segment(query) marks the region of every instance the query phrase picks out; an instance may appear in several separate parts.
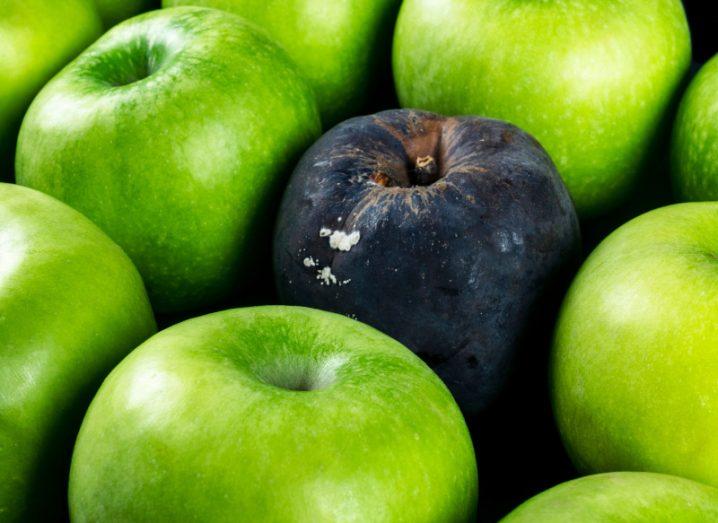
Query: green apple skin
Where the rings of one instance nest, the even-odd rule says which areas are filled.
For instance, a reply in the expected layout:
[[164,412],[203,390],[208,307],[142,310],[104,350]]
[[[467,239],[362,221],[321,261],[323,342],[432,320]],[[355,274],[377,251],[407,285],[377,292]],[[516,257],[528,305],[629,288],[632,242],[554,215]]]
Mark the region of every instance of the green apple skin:
[[267,306],[224,311],[185,321],[157,334],[130,354],[106,379],[86,415],[73,455],[69,494],[73,522],[102,521],[313,522],[356,521],[467,522],[475,520],[478,487],[475,458],[468,430],[453,398],[438,377],[407,348],[371,327],[337,314],[297,307]]
[[700,483],[669,475],[640,472],[614,472],[584,477],[561,484],[530,499],[504,518],[500,523],[705,523],[718,520],[718,490]]
[[155,7],[155,0],[94,0],[97,9],[105,27],[111,27],[124,20]]
[[170,313],[210,306],[233,293],[266,230],[272,226],[268,210],[296,159],[322,130],[312,90],[280,48],[235,15],[208,8],[180,7],[149,12],[117,25],[71,63],[42,90],[27,113],[20,132],[16,164],[17,182],[56,196],[92,219],[130,255],[142,274],[156,311]]
[[697,201],[711,201],[718,200],[718,55],[702,67],[688,88],[680,105],[673,132],[671,151],[671,173],[676,195],[682,200]]
[[564,179],[582,218],[604,214],[627,197],[640,174],[650,163],[667,131],[674,99],[690,67],[691,56],[689,27],[680,0],[444,0],[405,0],[400,11],[394,41],[394,72],[400,104],[447,114],[476,114],[510,121],[534,135],[550,153]]
[[581,268],[561,308],[552,355],[552,385],[555,414],[565,446],[579,469],[586,472],[634,470],[674,474],[718,487],[718,439],[714,436],[718,420],[718,285],[718,203],[694,202],[660,208],[635,218],[615,231],[597,247]]
[[400,0],[346,0],[329,2],[325,0],[163,0],[163,6],[198,5],[227,10],[248,19],[264,29],[283,46],[314,87],[325,129],[365,110],[370,97],[374,92],[373,86],[379,79],[383,68],[389,69],[391,37]]
[[58,1],[36,0],[3,0],[0,4],[0,180],[12,180],[12,158],[14,153],[18,128],[23,115],[32,100],[44,83],[72,58],[99,36],[101,29],[101,24],[90,0],[68,0]]
[[84,216],[51,197],[27,188],[1,183],[0,188],[0,521],[57,520],[67,510],[66,491],[71,449],[86,408],[103,379],[126,354],[155,332],[155,324],[148,298],[139,274],[123,251]]

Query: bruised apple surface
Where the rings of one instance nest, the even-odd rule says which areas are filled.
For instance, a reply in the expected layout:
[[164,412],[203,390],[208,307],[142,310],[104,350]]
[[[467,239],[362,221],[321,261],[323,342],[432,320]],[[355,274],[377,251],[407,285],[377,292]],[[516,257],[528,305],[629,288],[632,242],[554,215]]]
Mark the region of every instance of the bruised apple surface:
[[549,156],[532,137],[508,123],[474,117],[443,117],[436,114],[410,110],[394,110],[349,120],[324,135],[305,155],[294,172],[283,199],[274,240],[274,260],[278,289],[284,302],[340,312],[370,324],[404,343],[429,363],[448,385],[466,414],[480,412],[500,388],[511,365],[518,338],[540,294],[579,249],[579,227],[573,204]]

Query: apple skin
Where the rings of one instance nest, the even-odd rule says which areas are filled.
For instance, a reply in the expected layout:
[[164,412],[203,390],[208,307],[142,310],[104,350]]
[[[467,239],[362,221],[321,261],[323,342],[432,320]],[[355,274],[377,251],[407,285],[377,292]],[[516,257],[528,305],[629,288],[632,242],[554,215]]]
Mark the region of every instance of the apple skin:
[[338,2],[323,0],[163,0],[163,6],[198,5],[227,10],[252,21],[264,29],[283,46],[309,80],[316,94],[324,126],[328,128],[351,116],[363,112],[371,98],[378,90],[373,87],[382,77],[383,69],[390,69],[390,53],[385,50],[391,47],[391,35],[401,0],[345,0]]
[[71,449],[85,410],[104,377],[131,350],[155,332],[155,322],[140,275],[122,250],[85,217],[55,199],[27,188],[0,183],[0,521],[58,520],[66,509],[66,491]]
[[197,309],[217,303],[234,292],[268,226],[266,215],[294,162],[321,131],[313,92],[282,50],[235,15],[207,8],[182,7],[149,12],[117,25],[71,63],[41,91],[28,112],[21,128],[16,165],[17,182],[56,196],[91,218],[130,255],[142,274],[156,311],[168,313]]
[[613,522],[650,523],[704,523],[718,520],[718,489],[682,478],[667,475],[641,472],[615,472],[584,477],[563,483],[536,496],[524,503],[503,519],[500,523],[600,523]]
[[159,0],[94,0],[98,11],[105,27],[111,27],[124,20],[155,7]]
[[667,131],[673,101],[690,67],[691,56],[689,27],[680,0],[580,0],[566,1],[512,0],[406,0],[401,7],[394,39],[394,75],[401,105],[450,114],[475,114],[509,121],[535,136],[552,156],[582,217],[590,217],[606,213],[627,197],[640,174],[659,153],[657,149]]
[[552,356],[552,390],[555,414],[565,447],[581,471],[639,470],[675,474],[718,487],[718,440],[714,437],[718,416],[718,300],[718,277],[716,259],[718,248],[718,203],[701,202],[674,205],[654,210],[630,221],[606,238],[586,261],[568,292],[559,317]]
[[18,129],[24,113],[35,95],[46,81],[50,79],[59,69],[97,37],[101,31],[101,24],[91,2],[87,0],[66,0],[60,1],[34,0],[3,0],[0,16],[0,180],[11,180],[13,159]]
[[676,195],[683,200],[718,200],[718,122],[718,68],[718,55],[701,68],[698,74],[692,81],[682,100],[674,127],[671,151],[671,172]]
[[428,367],[398,342],[359,322],[318,310],[277,306],[267,306],[224,311],[185,321],[154,336],[125,359],[104,382],[87,413],[73,455],[69,493],[72,521],[281,521],[304,522],[356,521],[469,522],[476,518],[477,472],[471,439],[460,412],[450,393]]
[[[274,267],[280,299],[285,303],[313,307],[350,315],[394,337],[421,356],[447,384],[467,417],[484,409],[499,392],[512,366],[520,337],[538,301],[576,258],[581,247],[578,220],[566,188],[547,154],[533,138],[510,124],[476,117],[446,118],[422,111],[394,110],[349,120],[329,131],[307,151],[292,175],[281,204],[274,240]],[[416,177],[412,165],[429,155],[438,163],[438,179],[425,185]],[[336,237],[321,230],[336,232],[350,242],[343,246],[331,246]]]

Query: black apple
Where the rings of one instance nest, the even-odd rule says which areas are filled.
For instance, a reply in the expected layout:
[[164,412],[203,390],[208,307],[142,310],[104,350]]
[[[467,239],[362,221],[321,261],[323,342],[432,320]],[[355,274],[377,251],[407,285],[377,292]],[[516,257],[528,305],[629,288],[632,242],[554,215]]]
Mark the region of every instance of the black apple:
[[343,313],[375,326],[413,349],[444,379],[466,414],[477,413],[495,396],[505,378],[526,320],[549,283],[579,250],[579,227],[573,204],[549,156],[531,136],[508,123],[475,117],[446,118],[427,112],[395,110],[349,120],[328,132],[305,154],[293,174],[282,203],[274,241],[274,260],[278,290],[283,301]]

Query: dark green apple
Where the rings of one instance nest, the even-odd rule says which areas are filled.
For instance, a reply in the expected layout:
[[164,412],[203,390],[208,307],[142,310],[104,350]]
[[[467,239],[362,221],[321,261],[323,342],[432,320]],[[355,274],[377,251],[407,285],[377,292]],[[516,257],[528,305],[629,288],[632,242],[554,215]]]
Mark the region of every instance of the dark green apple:
[[283,51],[237,16],[214,9],[183,7],[150,12],[119,24],[79,56],[42,90],[27,113],[19,137],[16,168],[18,182],[58,197],[95,221],[130,255],[145,280],[154,306],[160,312],[176,312],[210,305],[231,294],[254,255],[258,239],[273,222],[267,210],[295,160],[321,131],[313,92]]
[[123,251],[85,217],[55,199],[30,189],[2,183],[0,187],[0,521],[59,520],[66,509],[66,491],[71,449],[83,415],[101,381],[123,357],[155,331],[155,324],[145,289],[137,271]]
[[148,10],[158,4],[160,0],[94,0],[101,18],[105,27],[110,27],[126,19]]
[[718,489],[678,477],[659,474],[635,472],[616,472],[584,477],[561,484],[530,499],[504,518],[500,523],[606,523],[610,522],[643,523],[705,523],[718,521]]
[[718,386],[718,202],[700,202],[675,205],[654,210],[627,223],[605,239],[586,261],[567,294],[558,322],[552,357],[552,385],[555,414],[566,448],[580,470],[588,472],[639,470],[673,474],[718,486]]
[[718,200],[718,55],[705,64],[693,80],[685,94],[680,106],[673,133],[671,167],[675,191],[678,197],[684,200]]
[[369,98],[378,91],[373,87],[379,81],[383,69],[389,67],[391,36],[400,0],[346,0],[338,1],[316,0],[163,0],[163,6],[198,5],[223,9],[240,15],[262,27],[284,47],[310,81],[315,91],[325,128],[365,110]]
[[224,521],[316,523],[342,521],[372,522],[455,523],[475,521],[477,492],[477,473],[472,443],[460,411],[444,384],[423,362],[404,346],[369,326],[333,313],[296,307],[269,306],[225,311],[182,322],[156,335],[133,352],[107,377],[86,415],[73,456],[69,496],[73,521]]
[[405,0],[398,19],[394,43],[394,72],[401,105],[450,114],[474,114],[508,120],[534,135],[550,153],[564,179],[580,214],[585,217],[604,213],[628,195],[641,171],[660,152],[655,150],[665,132],[672,102],[690,66],[691,46],[688,26],[681,0],[483,0]]
[[17,130],[23,115],[35,94],[49,78],[100,34],[101,28],[100,22],[90,0],[67,0],[59,1],[37,0],[1,0],[0,5],[0,180],[12,179],[12,161],[17,135]]

